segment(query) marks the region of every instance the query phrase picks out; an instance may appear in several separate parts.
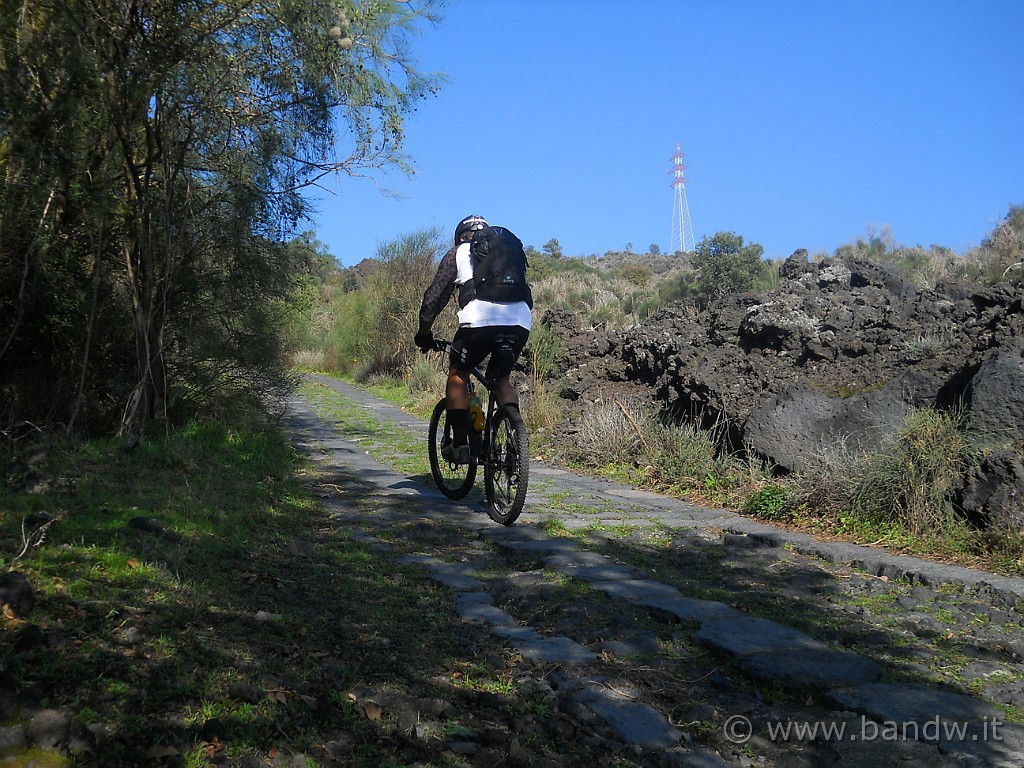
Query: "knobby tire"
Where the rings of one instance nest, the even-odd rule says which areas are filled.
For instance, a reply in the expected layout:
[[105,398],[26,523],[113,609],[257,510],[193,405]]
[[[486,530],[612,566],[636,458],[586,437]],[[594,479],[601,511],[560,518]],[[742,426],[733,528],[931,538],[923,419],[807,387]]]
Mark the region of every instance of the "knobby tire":
[[428,427],[428,450],[431,473],[435,483],[441,492],[449,499],[458,500],[464,498],[472,488],[476,477],[476,464],[456,465],[446,461],[441,454],[442,441],[447,442],[451,437],[451,429],[447,422],[446,400],[442,398],[435,407]]
[[489,516],[494,521],[507,526],[512,524],[519,517],[525,504],[529,475],[529,450],[527,429],[518,408],[502,406],[495,410],[485,464],[485,489]]

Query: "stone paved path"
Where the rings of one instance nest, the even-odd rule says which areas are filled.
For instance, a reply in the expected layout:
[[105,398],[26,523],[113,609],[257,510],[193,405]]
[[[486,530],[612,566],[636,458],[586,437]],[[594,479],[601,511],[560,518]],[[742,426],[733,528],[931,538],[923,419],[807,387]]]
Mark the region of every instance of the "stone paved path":
[[[448,588],[463,621],[483,626],[535,664],[558,667],[547,679],[573,707],[608,724],[625,743],[664,753],[665,764],[683,766],[755,765],[768,754],[775,765],[1024,766],[1024,726],[1007,721],[1007,714],[1024,712],[1024,636],[1021,631],[1024,581],[791,533],[722,510],[699,506],[533,463],[527,507],[516,526],[505,528],[489,521],[478,502],[451,503],[430,486],[401,475],[370,458],[363,444],[342,439],[299,398],[294,398],[287,422],[297,444],[322,464],[344,466],[379,494],[403,499],[425,517],[437,517],[465,531],[468,555],[457,563],[426,554],[402,557]],[[644,698],[642,686],[596,679],[589,669],[601,653],[640,659],[657,645],[648,632],[626,632],[597,644],[582,633],[541,631],[508,609],[528,599],[508,597],[512,586],[484,579],[481,542],[516,567],[515,580],[538,569],[561,574],[599,594],[687,629],[688,637],[749,680],[807,698],[808,706],[783,712],[751,708],[721,720],[724,739],[739,747],[730,756],[685,748],[686,731]],[[570,531],[600,527],[605,544],[622,547],[631,542],[616,541],[615,526],[666,531],[673,537],[664,559],[679,558],[679,577],[652,579],[641,569],[589,548],[579,539],[549,535],[541,524],[554,519]],[[731,605],[728,592],[742,583],[757,589],[778,589],[786,597],[829,613],[829,620],[811,630],[794,609],[792,619],[752,615]],[[356,388],[326,377],[316,377],[374,415],[426,436],[426,423]],[[915,682],[912,672],[934,670],[944,636],[973,660],[948,674],[955,683]],[[887,624],[856,598],[871,596],[896,602]],[[778,729],[801,721],[822,727],[811,735],[781,736]],[[344,521],[360,536],[374,541],[373,525],[354,514]],[[699,561],[719,568],[688,577],[686,564]],[[724,599],[696,596],[697,582],[705,595],[717,585]],[[773,585],[771,568],[787,573]]]

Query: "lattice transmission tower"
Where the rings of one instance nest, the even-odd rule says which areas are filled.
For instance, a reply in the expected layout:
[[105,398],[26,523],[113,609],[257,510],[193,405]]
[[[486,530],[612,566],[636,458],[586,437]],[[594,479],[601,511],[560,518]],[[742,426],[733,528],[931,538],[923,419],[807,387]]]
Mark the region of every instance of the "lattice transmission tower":
[[673,169],[669,172],[673,174],[674,202],[671,242],[671,253],[690,252],[695,251],[695,244],[686,195],[684,173],[687,167],[683,163],[684,154],[680,151],[680,146],[677,142],[675,155],[673,157]]

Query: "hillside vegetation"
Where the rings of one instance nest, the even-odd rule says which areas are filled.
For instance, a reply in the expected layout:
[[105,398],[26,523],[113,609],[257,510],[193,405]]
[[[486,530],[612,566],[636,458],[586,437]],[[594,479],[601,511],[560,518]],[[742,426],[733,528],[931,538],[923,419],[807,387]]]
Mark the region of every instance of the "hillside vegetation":
[[[699,304],[721,294],[770,289],[778,284],[781,261],[762,260],[763,247],[729,231],[704,238],[693,253],[664,254],[609,251],[602,256],[566,257],[557,249],[539,250],[527,245],[537,318],[545,312],[563,310],[575,315],[583,327],[622,328],[644,322],[659,309],[677,302]],[[375,257],[328,275],[316,295],[309,295],[309,310],[293,326],[291,342],[299,365],[341,373],[363,382],[378,374],[406,378],[416,370],[420,356],[412,342],[420,300],[439,259],[448,248],[447,236],[437,229],[423,229],[381,244]],[[943,246],[909,246],[897,243],[887,228],[835,249],[833,257],[854,256],[891,266],[918,287],[932,287],[940,281],[960,280],[976,284],[1024,280],[1024,207],[1012,207],[1003,222],[978,246],[961,255]],[[439,319],[438,335],[455,330],[455,302]],[[828,258],[830,254],[797,252],[814,261]]]
[[[556,361],[566,341],[543,319],[549,314],[570,313],[584,334],[657,322],[656,312],[672,305],[696,309],[724,296],[778,287],[782,262],[763,260],[761,247],[727,231],[703,239],[692,254],[609,252],[600,257],[566,258],[555,248],[528,248],[535,301],[534,329],[517,374],[536,454],[664,492],[747,510],[750,514],[823,533],[995,568],[1012,573],[1024,573],[1019,532],[977,531],[956,515],[939,484],[935,493],[919,494],[920,484],[953,472],[978,454],[965,439],[954,414],[915,414],[902,428],[900,444],[878,448],[879,456],[845,455],[838,445],[825,477],[780,477],[748,456],[723,449],[722,426],[671,423],[648,404],[624,401],[589,409],[573,423],[571,442],[557,439],[567,426],[568,403],[562,398]],[[422,356],[412,343],[422,293],[448,244],[441,232],[425,229],[383,245],[377,257],[331,275],[293,332],[297,366],[304,369],[330,372],[380,389],[419,413],[425,413],[443,390],[444,359],[440,355]],[[887,266],[921,289],[958,280],[973,286],[1003,282],[1024,285],[1024,208],[1014,207],[982,244],[962,255],[940,246],[923,247],[898,244],[886,229],[838,248],[833,255],[796,253],[792,258],[818,260],[851,256]],[[455,328],[455,302],[438,319],[435,334],[449,337]],[[904,461],[909,451],[913,463],[927,474],[891,471],[895,462]]]

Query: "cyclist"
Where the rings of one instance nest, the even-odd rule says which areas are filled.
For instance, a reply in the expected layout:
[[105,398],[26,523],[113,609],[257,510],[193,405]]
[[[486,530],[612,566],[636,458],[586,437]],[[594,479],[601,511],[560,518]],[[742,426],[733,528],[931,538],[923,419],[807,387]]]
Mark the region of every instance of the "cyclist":
[[425,291],[419,314],[419,329],[413,340],[424,354],[434,348],[433,322],[459,287],[459,326],[450,349],[449,373],[446,388],[447,419],[452,428],[453,440],[440,450],[444,459],[457,464],[469,464],[472,454],[469,443],[471,429],[468,392],[469,372],[490,355],[485,375],[495,383],[499,404],[518,407],[518,393],[509,380],[513,367],[528,339],[532,321],[532,301],[492,302],[475,298],[473,287],[473,263],[470,244],[475,234],[489,226],[487,221],[480,215],[470,215],[459,222],[455,230],[454,245],[442,258],[432,281]]

